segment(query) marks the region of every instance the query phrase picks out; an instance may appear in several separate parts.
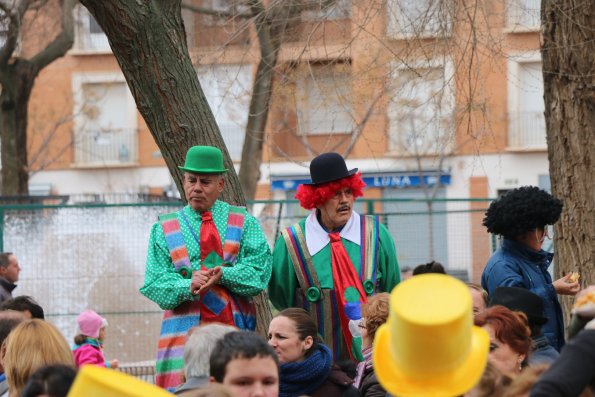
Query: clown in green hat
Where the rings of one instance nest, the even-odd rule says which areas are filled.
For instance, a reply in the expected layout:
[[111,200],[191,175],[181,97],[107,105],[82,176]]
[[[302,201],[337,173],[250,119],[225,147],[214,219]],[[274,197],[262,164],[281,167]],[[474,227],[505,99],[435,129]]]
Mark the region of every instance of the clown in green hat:
[[156,384],[172,391],[181,384],[182,356],[185,338],[179,338],[194,326],[210,323],[219,323],[231,325],[243,329],[254,330],[256,325],[255,308],[251,297],[257,295],[267,286],[271,271],[271,251],[257,220],[248,213],[245,208],[232,206],[218,199],[224,188],[226,170],[221,150],[211,146],[193,146],[188,150],[184,165],[179,167],[184,173],[184,192],[188,205],[178,211],[160,216],[151,231],[146,267],[145,284],[140,288],[141,293],[165,310],[163,324],[158,345]]

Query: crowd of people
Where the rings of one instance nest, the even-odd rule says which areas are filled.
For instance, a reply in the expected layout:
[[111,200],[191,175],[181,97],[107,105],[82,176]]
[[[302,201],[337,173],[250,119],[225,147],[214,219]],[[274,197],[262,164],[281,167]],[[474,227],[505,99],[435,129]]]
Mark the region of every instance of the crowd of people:
[[[244,209],[218,200],[225,187],[225,167],[220,149],[199,145],[188,149],[184,166],[184,191],[188,205],[176,212],[160,216],[150,232],[145,279],[140,292],[164,310],[156,361],[156,387],[117,372],[118,360],[106,360],[102,351],[108,321],[92,310],[84,310],[77,319],[79,331],[71,347],[55,327],[44,320],[43,309],[29,297],[12,297],[20,269],[13,253],[0,254],[0,371],[0,396],[17,397],[44,396],[167,396],[287,397],[490,396],[589,396],[595,385],[595,285],[582,290],[576,273],[553,280],[548,270],[553,256],[541,248],[549,229],[560,217],[563,203],[536,187],[516,188],[490,204],[483,222],[488,232],[502,237],[500,248],[488,260],[480,284],[465,283],[447,274],[448,267],[434,261],[409,269],[399,269],[394,240],[376,215],[360,215],[352,208],[365,187],[358,169],[348,169],[342,156],[332,152],[319,155],[310,164],[311,182],[298,186],[296,197],[310,215],[284,230],[271,251],[257,220]],[[257,315],[253,297],[267,291],[275,314],[264,337],[255,332]],[[576,296],[570,324],[565,324],[558,295]]]

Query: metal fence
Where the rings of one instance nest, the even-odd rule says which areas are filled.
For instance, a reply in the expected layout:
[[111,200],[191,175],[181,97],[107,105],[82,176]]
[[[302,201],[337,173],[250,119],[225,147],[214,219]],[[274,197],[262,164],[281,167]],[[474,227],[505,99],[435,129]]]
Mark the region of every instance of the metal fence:
[[[154,358],[162,311],[156,305],[137,292],[143,281],[149,232],[158,215],[176,210],[182,205],[178,202],[161,203],[20,205],[0,205],[0,240],[3,250],[14,252],[23,268],[14,295],[31,295],[44,307],[47,319],[59,327],[70,341],[76,332],[76,316],[85,308],[92,308],[107,318],[109,324],[105,349],[106,359],[118,358],[123,363],[145,362]],[[356,207],[357,212],[378,214],[394,238],[401,267],[419,264],[435,259],[445,264],[449,271],[465,278],[473,265],[473,252],[477,244],[490,245],[484,229],[481,240],[477,240],[473,231],[490,200],[461,200],[445,199],[428,202],[421,200],[386,199],[382,200],[357,200]],[[308,214],[294,201],[257,201],[252,204],[252,212],[257,216],[272,248],[280,230]],[[482,247],[490,251],[491,247]]]

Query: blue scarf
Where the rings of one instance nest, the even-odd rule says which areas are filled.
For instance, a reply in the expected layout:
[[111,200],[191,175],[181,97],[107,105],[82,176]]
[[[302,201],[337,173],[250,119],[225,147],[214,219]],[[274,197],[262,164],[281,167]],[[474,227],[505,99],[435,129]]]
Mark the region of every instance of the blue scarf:
[[280,369],[280,378],[279,397],[293,397],[303,395],[309,395],[320,387],[326,380],[330,372],[332,363],[332,354],[329,348],[322,344],[318,344],[318,348],[308,357],[304,361],[281,364]]

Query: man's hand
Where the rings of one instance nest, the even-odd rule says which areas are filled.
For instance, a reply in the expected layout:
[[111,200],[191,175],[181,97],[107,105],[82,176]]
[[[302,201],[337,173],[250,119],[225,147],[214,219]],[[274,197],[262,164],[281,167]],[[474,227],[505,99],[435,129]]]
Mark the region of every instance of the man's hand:
[[118,359],[114,359],[109,361],[110,364],[110,368],[115,369],[117,369],[119,366],[119,361]]
[[[221,266],[217,266],[211,269],[201,270],[193,273],[193,281],[191,285],[191,289],[194,294],[200,294],[207,291],[214,285],[218,283],[222,275],[222,271]],[[196,275],[198,282],[198,289],[194,288],[194,281]]]
[[194,271],[192,275],[192,279],[190,289],[193,294],[196,295],[199,293],[201,287],[206,284],[209,279],[208,274],[209,270],[200,270],[198,271]]
[[578,281],[572,282],[571,278],[572,274],[571,272],[565,276],[553,282],[553,286],[557,294],[575,296],[580,290],[580,285]]

